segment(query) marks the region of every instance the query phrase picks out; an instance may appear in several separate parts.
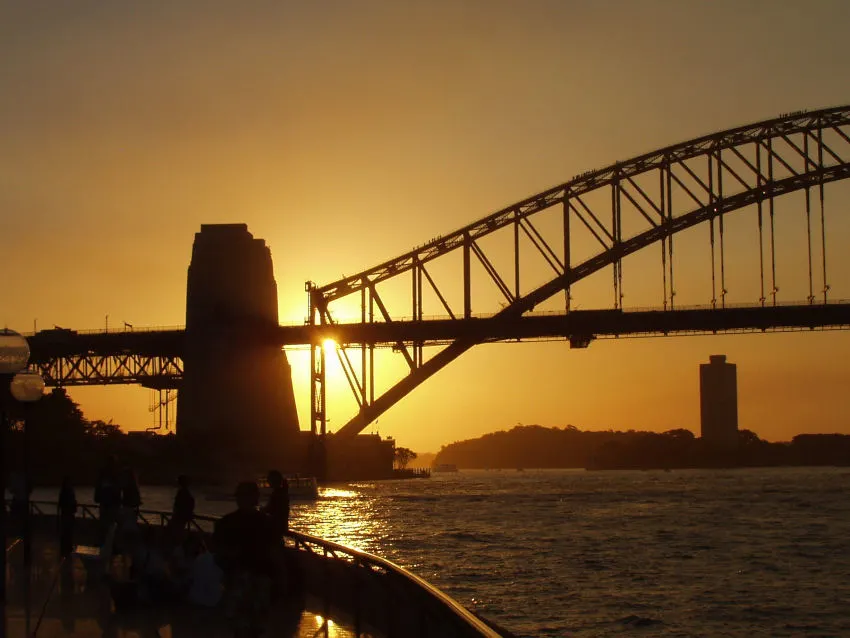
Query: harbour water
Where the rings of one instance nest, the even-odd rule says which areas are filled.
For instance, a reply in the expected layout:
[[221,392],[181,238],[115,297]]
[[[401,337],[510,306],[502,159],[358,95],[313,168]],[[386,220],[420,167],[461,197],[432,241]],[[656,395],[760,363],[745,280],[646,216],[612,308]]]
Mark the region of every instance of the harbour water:
[[[764,469],[622,472],[552,471],[466,471],[434,475],[431,479],[364,483],[325,488],[318,502],[294,502],[291,527],[384,556],[432,582],[474,611],[492,619],[521,636],[604,636],[614,634],[649,636],[850,636],[850,468],[780,468]],[[144,509],[169,509],[173,489],[143,487]],[[207,501],[197,493],[198,513],[221,514],[233,506],[225,502]],[[77,499],[88,503],[91,491],[80,487]],[[38,489],[36,499],[56,496]]]

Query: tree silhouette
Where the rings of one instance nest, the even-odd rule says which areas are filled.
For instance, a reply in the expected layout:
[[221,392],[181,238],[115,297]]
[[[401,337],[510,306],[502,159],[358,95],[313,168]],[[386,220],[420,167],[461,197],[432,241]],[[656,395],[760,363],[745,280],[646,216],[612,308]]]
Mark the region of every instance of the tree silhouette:
[[100,438],[106,438],[118,436],[122,436],[123,434],[118,426],[99,420],[95,420],[90,422],[87,428],[87,433],[88,435]]
[[405,469],[408,464],[417,457],[417,454],[408,448],[400,447],[395,449],[394,458],[396,465],[399,469]]

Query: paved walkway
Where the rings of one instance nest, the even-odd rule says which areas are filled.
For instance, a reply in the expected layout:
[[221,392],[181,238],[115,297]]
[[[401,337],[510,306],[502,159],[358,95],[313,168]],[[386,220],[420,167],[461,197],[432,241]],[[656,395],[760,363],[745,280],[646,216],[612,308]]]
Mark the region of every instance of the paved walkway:
[[[93,638],[103,636],[113,638],[192,638],[197,637],[228,638],[234,635],[220,610],[209,610],[180,605],[161,607],[146,607],[129,612],[117,613],[102,578],[88,570],[85,562],[77,558],[62,561],[58,554],[58,545],[41,539],[34,542],[32,566],[28,571],[24,569],[21,543],[10,542],[7,554],[7,600],[3,612],[0,638]],[[272,613],[264,636],[303,638],[356,638],[355,631],[319,616],[320,603],[307,600],[279,606]],[[110,569],[113,574],[126,569],[119,557],[113,560]]]

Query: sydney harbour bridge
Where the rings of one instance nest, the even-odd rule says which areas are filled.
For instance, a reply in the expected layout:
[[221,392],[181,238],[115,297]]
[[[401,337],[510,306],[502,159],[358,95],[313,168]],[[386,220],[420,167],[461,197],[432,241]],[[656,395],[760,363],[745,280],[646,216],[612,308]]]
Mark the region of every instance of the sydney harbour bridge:
[[[269,410],[294,410],[291,381],[282,346],[302,345],[311,349],[311,433],[327,434],[327,357],[336,355],[359,408],[333,437],[353,437],[429,378],[475,345],[492,342],[566,338],[572,347],[587,347],[595,338],[792,330],[844,329],[850,326],[850,304],[831,299],[829,266],[847,242],[829,233],[830,184],[850,177],[850,105],[814,111],[802,111],[708,135],[584,173],[361,272],[324,285],[307,282],[308,316],[303,325],[278,326],[275,287],[268,250],[241,225],[204,226],[196,237],[188,286],[185,330],[127,330],[116,332],[41,331],[29,337],[33,363],[51,386],[130,384],[179,392],[178,431],[220,413],[243,414],[245,401],[263,402],[269,387],[243,400],[216,392],[215,360],[223,355],[282,386]],[[680,237],[698,227],[707,298],[701,307],[683,306],[676,295],[691,279],[680,272],[682,259]],[[730,300],[729,253],[741,249],[740,235],[731,239],[732,219],[736,230],[745,222],[753,298]],[[656,292],[657,304],[646,310],[625,305],[624,260],[644,254],[638,280]],[[376,350],[385,348],[404,361],[405,374],[387,389],[375,388]],[[777,223],[793,216],[801,258],[789,264],[777,246]],[[596,282],[597,307],[575,304],[575,288],[590,277]],[[779,298],[780,276],[794,277],[807,293],[795,302]],[[230,240],[254,246],[241,257],[227,247]],[[794,206],[779,207],[793,196]]]

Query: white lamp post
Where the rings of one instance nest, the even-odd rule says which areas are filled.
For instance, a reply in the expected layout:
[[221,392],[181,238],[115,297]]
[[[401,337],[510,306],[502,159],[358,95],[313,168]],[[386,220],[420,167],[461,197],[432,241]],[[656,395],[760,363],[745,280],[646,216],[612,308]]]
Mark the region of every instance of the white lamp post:
[[5,551],[6,537],[5,477],[6,479],[5,456],[6,451],[5,436],[8,425],[6,409],[10,396],[10,384],[15,374],[26,368],[29,358],[30,352],[27,340],[18,333],[5,328],[0,331],[0,494],[3,502],[0,508],[0,542],[2,542],[2,551],[0,551],[0,604],[5,602],[6,586],[5,582],[6,562]]
[[[32,483],[30,473],[30,434],[29,415],[27,410],[24,423],[24,448],[23,452],[25,491],[25,510],[23,524],[23,544],[24,564],[27,568],[31,565],[32,543],[31,536],[30,487]],[[30,404],[42,398],[45,386],[43,378],[35,372],[25,371],[19,373],[14,376],[10,385],[11,394],[18,402]]]

